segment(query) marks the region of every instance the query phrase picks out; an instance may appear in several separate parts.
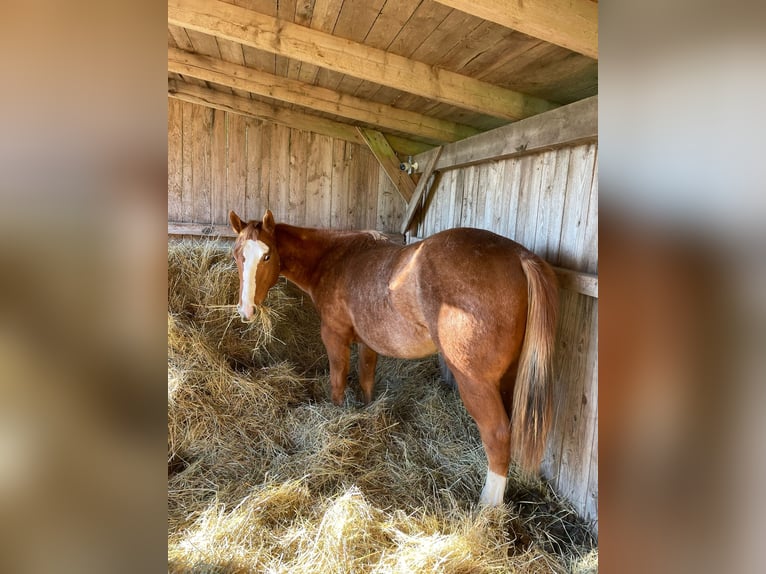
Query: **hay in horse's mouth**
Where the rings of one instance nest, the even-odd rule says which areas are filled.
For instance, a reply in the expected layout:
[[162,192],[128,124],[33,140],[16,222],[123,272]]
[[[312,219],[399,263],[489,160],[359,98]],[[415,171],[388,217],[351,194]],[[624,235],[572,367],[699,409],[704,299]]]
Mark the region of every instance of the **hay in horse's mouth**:
[[173,243],[168,252],[168,532],[169,572],[203,569],[255,571],[328,572],[449,570],[464,571],[586,572],[596,562],[597,552],[585,526],[543,485],[509,480],[510,504],[501,508],[476,510],[475,504],[487,468],[477,429],[454,391],[441,384],[437,360],[405,361],[380,358],[375,401],[363,409],[355,399],[354,359],[346,406],[338,409],[328,399],[327,357],[319,335],[319,320],[307,297],[281,280],[249,324],[237,320],[238,276],[227,245],[208,241]]

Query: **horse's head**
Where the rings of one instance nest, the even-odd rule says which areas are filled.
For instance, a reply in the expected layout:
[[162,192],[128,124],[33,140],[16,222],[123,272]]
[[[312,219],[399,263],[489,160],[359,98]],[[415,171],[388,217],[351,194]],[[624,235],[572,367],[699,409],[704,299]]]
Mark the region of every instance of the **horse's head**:
[[276,284],[280,271],[280,261],[276,246],[275,229],[276,227],[272,212],[267,210],[262,221],[255,221],[243,222],[234,211],[230,211],[229,218],[232,229],[238,234],[233,250],[233,256],[237,265],[240,282],[239,300],[237,308],[242,320],[250,322],[253,318],[254,306],[261,304],[266,297],[270,288]]

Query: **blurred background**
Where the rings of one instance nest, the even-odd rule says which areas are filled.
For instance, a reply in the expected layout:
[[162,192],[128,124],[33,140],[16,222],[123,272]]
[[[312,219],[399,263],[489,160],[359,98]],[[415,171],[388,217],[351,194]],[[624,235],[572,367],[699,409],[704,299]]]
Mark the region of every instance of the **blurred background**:
[[[0,572],[133,572],[166,569],[166,198],[166,7],[156,3],[9,1],[0,8],[0,117],[0,558]],[[761,2],[605,2],[600,11],[600,391],[600,562],[604,572],[762,572],[762,516],[766,510],[761,485],[766,483],[764,353],[766,334],[766,170],[763,136],[766,131],[766,11]]]
[[763,138],[766,121],[762,98],[766,90],[766,6],[755,2],[650,2],[604,3],[599,9],[599,142],[601,151],[599,234],[601,298],[599,333],[600,495],[600,563],[605,572],[763,572],[761,517],[766,509],[761,485],[766,479],[764,353],[766,334],[766,167]]

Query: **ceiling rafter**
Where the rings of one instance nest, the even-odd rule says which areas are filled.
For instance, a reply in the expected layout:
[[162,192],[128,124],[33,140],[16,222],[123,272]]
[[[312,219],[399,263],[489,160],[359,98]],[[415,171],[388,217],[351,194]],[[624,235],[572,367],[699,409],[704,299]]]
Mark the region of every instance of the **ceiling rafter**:
[[509,2],[505,0],[434,0],[441,4],[521,32],[528,35],[582,54],[594,59],[598,60],[598,4],[591,0],[525,0],[521,2]]
[[391,130],[405,133],[439,143],[456,141],[480,133],[475,128],[366,100],[292,79],[278,76],[218,59],[173,48],[168,48],[168,71],[274,99]]
[[168,23],[240,43],[244,45],[308,63],[371,82],[484,114],[511,120],[532,116],[558,106],[551,102],[409,59],[390,52],[374,48],[218,0],[168,0]]
[[[362,145],[367,145],[354,126],[322,117],[226,93],[177,80],[168,80],[168,96],[180,100],[276,123],[297,129],[309,131]],[[433,146],[404,138],[388,135],[387,140],[396,152],[405,155],[412,155],[426,151]]]

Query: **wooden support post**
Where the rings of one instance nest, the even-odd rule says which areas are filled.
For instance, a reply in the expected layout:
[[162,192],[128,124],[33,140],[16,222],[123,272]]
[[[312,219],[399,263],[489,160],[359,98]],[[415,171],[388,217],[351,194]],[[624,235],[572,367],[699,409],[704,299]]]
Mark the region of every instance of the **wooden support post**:
[[378,131],[364,128],[357,127],[357,131],[360,136],[365,142],[378,161],[406,204],[410,201],[415,191],[415,184],[409,174],[399,168],[400,162],[396,154],[382,133]]
[[411,225],[419,203],[427,186],[443,148],[440,146],[434,150],[427,164],[417,185],[412,197],[409,202],[403,220],[401,229],[401,233],[405,234]]

